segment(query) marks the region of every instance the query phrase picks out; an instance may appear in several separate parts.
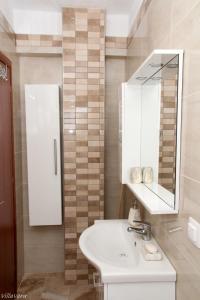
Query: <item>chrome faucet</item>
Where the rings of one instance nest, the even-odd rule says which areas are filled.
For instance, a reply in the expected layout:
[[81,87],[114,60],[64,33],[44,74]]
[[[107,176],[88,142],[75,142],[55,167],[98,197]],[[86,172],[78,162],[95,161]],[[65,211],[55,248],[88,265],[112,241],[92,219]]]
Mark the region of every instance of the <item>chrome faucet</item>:
[[129,232],[133,231],[141,235],[143,239],[143,240],[147,241],[151,240],[151,227],[150,223],[138,221],[133,221],[133,222],[138,224],[138,226],[134,227],[131,226],[127,228],[128,233]]

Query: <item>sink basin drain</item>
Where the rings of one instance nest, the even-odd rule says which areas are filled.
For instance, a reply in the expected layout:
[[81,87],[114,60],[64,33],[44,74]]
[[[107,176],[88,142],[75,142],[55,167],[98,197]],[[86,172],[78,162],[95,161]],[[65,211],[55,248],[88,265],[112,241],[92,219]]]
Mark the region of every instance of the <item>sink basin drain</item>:
[[127,257],[129,256],[125,253],[120,253],[120,257]]

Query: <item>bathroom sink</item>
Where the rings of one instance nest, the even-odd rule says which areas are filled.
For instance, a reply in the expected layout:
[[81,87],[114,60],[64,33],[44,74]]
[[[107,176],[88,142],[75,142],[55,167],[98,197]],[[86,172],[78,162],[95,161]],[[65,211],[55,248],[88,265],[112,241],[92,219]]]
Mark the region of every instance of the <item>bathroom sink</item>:
[[126,232],[129,225],[126,220],[99,220],[101,221],[96,221],[94,225],[88,228],[82,233],[79,242],[80,248],[85,257],[101,272],[101,279],[103,283],[107,283],[155,282],[155,281],[164,282],[176,281],[176,273],[169,261],[154,239],[150,241],[156,244],[162,254],[163,258],[161,261],[145,261],[142,254],[143,243],[149,243],[144,241],[134,232]]

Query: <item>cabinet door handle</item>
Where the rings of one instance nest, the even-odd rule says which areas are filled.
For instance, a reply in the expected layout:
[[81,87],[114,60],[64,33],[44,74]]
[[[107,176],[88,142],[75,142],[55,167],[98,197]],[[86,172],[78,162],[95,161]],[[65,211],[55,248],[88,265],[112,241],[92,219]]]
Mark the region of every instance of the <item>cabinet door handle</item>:
[[54,174],[57,175],[57,141],[58,140],[54,139]]

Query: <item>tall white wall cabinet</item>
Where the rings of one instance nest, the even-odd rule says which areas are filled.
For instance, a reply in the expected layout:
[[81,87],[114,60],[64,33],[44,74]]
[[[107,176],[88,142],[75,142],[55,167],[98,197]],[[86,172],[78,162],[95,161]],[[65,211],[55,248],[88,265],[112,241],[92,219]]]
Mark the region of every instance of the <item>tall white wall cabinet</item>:
[[30,226],[50,225],[58,225],[62,224],[62,204],[61,181],[61,166],[60,143],[60,122],[59,99],[59,85],[25,85],[26,122],[27,154],[28,178],[29,213],[29,222]]

